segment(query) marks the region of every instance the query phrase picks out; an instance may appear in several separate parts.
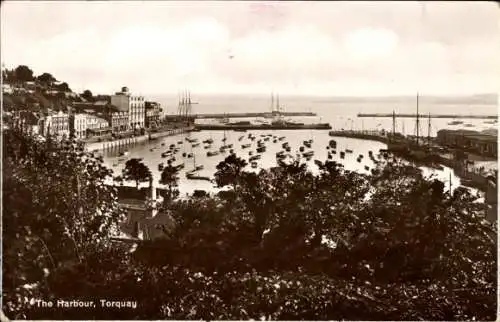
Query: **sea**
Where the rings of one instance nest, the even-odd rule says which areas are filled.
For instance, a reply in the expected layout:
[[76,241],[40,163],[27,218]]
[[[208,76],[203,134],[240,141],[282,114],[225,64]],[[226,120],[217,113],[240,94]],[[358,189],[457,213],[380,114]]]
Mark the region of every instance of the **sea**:
[[[196,166],[203,165],[203,170],[197,171],[198,175],[213,178],[217,164],[229,155],[229,151],[212,157],[207,156],[207,151],[218,151],[226,137],[226,144],[233,144],[234,153],[248,161],[250,154],[256,155],[257,141],[270,134],[269,141],[265,141],[267,150],[257,162],[257,168],[252,168],[249,161],[246,171],[258,171],[262,168],[269,168],[276,165],[276,153],[283,150],[282,144],[287,141],[291,148],[291,155],[295,157],[304,141],[312,140],[311,150],[306,147],[305,151],[314,150],[314,156],[307,162],[311,172],[319,171],[313,160],[324,161],[328,159],[328,143],[332,138],[337,142],[337,153],[332,155],[330,160],[342,163],[346,169],[366,174],[375,166],[368,156],[369,151],[376,153],[387,146],[378,142],[347,138],[334,138],[328,136],[328,130],[285,130],[263,131],[252,130],[247,132],[221,131],[209,131],[193,132],[126,147],[128,158],[141,158],[153,173],[155,187],[161,187],[159,181],[161,173],[157,165],[161,163],[167,164],[167,158],[162,158],[161,154],[172,144],[180,148],[173,165],[184,163],[185,168],[179,172],[179,189],[183,198],[197,190],[204,190],[211,193],[219,191],[212,182],[186,179],[186,172],[192,170]],[[413,114],[417,112],[417,97],[361,98],[279,96],[280,110],[287,112],[316,112],[316,117],[288,117],[289,120],[306,123],[327,122],[336,130],[379,130],[392,131],[393,122],[392,118],[358,118],[357,113],[402,113]],[[419,122],[418,133],[422,136],[435,136],[438,130],[443,129],[496,130],[498,125],[495,120],[477,119],[459,119],[429,118],[429,114],[494,115],[498,114],[498,105],[496,97],[486,99],[478,98],[450,98],[418,97]],[[271,96],[243,95],[192,95],[192,114],[218,113],[269,112],[274,101]],[[433,176],[443,181],[448,188],[453,190],[460,185],[460,180],[450,168],[439,170],[422,167],[424,175]],[[120,150],[104,151],[104,163],[113,170],[115,176],[121,174],[125,161],[119,157]],[[417,135],[417,119],[407,118],[396,118],[395,131],[408,135]],[[171,115],[177,113],[179,98],[173,94],[153,98],[161,103],[164,113]],[[197,139],[200,145],[193,148],[186,138]],[[208,139],[215,141],[209,149],[201,142]],[[339,154],[343,150],[353,150],[342,159]],[[219,120],[203,119],[196,122],[215,123]],[[257,137],[253,143],[248,137],[249,133]],[[182,153],[193,154],[193,158],[182,157]],[[462,124],[452,125],[451,121],[462,121]],[[281,136],[286,137],[281,141],[272,142]],[[252,144],[249,148],[241,148],[245,144]],[[361,162],[357,162],[359,155],[363,155]],[[246,119],[239,118],[229,121],[240,121]],[[126,185],[135,184],[128,181]]]

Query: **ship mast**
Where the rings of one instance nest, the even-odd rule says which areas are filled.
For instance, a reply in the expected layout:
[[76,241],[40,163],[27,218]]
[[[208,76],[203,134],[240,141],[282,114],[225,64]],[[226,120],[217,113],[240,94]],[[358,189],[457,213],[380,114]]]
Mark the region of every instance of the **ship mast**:
[[274,93],[271,93],[271,114],[273,114],[274,110]]
[[431,135],[431,115],[429,111],[428,118],[428,137],[427,135],[428,146],[430,149]]
[[419,141],[419,129],[420,125],[419,120],[419,94],[417,91],[417,102],[416,100],[417,107],[416,124],[416,141],[418,147]]
[[396,125],[395,123],[396,121],[395,112],[393,109],[392,118],[392,138],[394,141],[395,135],[395,129]]

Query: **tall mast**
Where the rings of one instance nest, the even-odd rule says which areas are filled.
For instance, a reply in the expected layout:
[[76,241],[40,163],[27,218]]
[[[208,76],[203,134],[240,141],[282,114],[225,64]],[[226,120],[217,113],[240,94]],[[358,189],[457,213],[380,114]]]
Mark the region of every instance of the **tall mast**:
[[274,93],[271,93],[271,114],[274,110]]
[[392,134],[394,140],[395,132],[395,126],[396,128],[395,121],[396,123],[395,111],[393,110],[392,116],[393,120],[392,125]]
[[416,124],[416,136],[417,142],[416,140],[417,146],[419,143],[419,125],[420,127],[419,120],[419,94],[417,91],[417,102],[416,100],[417,106]]
[[430,147],[431,127],[431,115],[429,111],[428,118],[428,138],[427,136],[428,146]]
[[279,94],[277,94],[277,100],[276,107],[276,111],[279,112],[279,104],[280,106],[279,101]]

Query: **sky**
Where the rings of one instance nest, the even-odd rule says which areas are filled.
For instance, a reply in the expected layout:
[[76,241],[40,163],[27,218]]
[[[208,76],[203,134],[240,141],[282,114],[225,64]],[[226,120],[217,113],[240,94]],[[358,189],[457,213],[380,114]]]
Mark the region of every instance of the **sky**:
[[432,95],[463,95],[499,91],[500,7],[494,2],[440,2],[436,1],[394,2],[316,2],[158,1],[30,1],[8,0],[1,3],[1,34],[2,64],[9,69],[25,63],[38,75],[50,71],[58,80],[67,81],[74,91],[90,90],[96,93],[110,94],[127,85],[133,93],[150,94],[172,94],[188,88],[192,93],[222,94],[268,94],[272,92],[287,94],[333,96],[413,95],[417,92]]

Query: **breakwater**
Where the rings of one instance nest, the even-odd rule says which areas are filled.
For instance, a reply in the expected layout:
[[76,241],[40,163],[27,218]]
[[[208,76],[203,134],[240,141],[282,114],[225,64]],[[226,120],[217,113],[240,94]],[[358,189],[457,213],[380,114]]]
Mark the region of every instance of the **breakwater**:
[[132,145],[156,139],[167,136],[179,135],[180,134],[192,131],[195,129],[193,126],[164,130],[159,132],[155,132],[133,137],[113,140],[109,141],[86,143],[84,148],[88,151],[101,150],[105,150],[120,149]]
[[[418,116],[422,118],[439,118],[462,119],[498,119],[498,115],[477,115],[455,114],[430,114],[432,115],[419,114]],[[402,113],[404,114],[381,113],[359,113],[356,117],[367,117],[390,118],[394,117],[401,118],[416,118],[418,114],[410,114]]]
[[[198,119],[212,119],[235,118],[239,118],[262,117],[266,117],[268,118],[276,116],[276,113],[254,113],[248,112],[250,113],[228,113],[220,114],[222,113],[206,114],[193,114],[189,116]],[[318,115],[312,112],[282,112],[278,114],[286,117],[293,117],[306,116],[313,117]]]
[[229,131],[234,130],[328,130],[332,127],[327,123],[321,123],[319,124],[298,124],[270,125],[266,124],[258,125],[253,124],[247,125],[223,125],[203,124],[199,124],[195,125],[196,129],[203,130],[225,130]]

